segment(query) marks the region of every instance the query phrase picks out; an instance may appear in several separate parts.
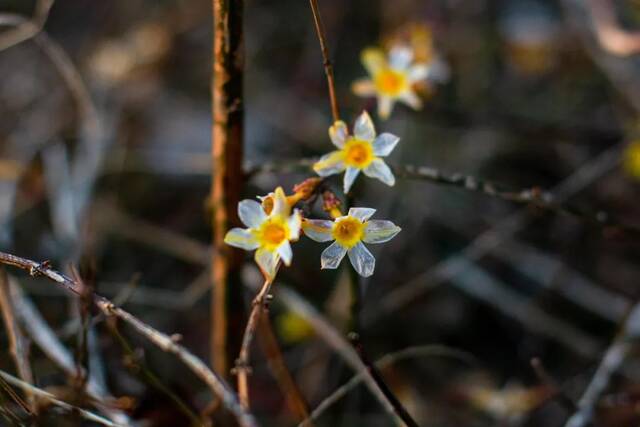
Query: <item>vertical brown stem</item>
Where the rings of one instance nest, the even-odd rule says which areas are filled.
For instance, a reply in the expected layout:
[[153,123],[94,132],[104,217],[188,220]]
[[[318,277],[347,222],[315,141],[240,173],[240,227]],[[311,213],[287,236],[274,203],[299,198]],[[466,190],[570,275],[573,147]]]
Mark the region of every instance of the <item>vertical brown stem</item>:
[[230,225],[237,222],[236,210],[242,188],[243,90],[243,0],[212,0],[214,29],[213,42],[212,105],[213,124],[212,131],[212,169],[213,175],[211,197],[213,212],[213,241],[212,278],[213,284],[212,303],[211,356],[214,370],[224,376],[228,374],[227,337],[227,306],[229,282],[241,259],[237,251],[224,244],[224,236]]
[[323,65],[327,80],[331,107],[333,119],[334,122],[340,120],[337,100],[335,92],[335,86],[333,68],[332,64],[329,58],[329,54],[327,46],[325,32],[318,6],[317,0],[310,0],[310,4],[313,16],[316,32],[318,37],[323,60]]

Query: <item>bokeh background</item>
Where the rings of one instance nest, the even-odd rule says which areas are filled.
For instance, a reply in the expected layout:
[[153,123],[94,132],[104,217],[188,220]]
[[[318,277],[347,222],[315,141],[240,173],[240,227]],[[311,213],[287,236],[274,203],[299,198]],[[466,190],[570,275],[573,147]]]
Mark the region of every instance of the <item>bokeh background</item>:
[[[52,6],[41,33],[16,44],[16,16],[38,17],[36,1],[0,0],[0,242],[4,251],[51,263],[65,272],[74,264],[94,283],[97,292],[115,300],[160,331],[180,334],[185,346],[207,361],[209,332],[210,156],[211,5],[207,1],[59,0]],[[563,426],[569,416],[640,295],[638,243],[634,236],[598,226],[578,217],[515,204],[458,188],[400,179],[393,188],[360,177],[352,191],[355,205],[376,207],[378,218],[391,219],[404,229],[392,242],[371,248],[377,260],[375,276],[361,282],[360,337],[372,360],[412,348],[381,370],[386,381],[421,426]],[[639,225],[640,164],[634,167],[632,151],[640,108],[640,66],[634,53],[613,52],[598,39],[590,2],[517,0],[435,1],[321,0],[320,4],[335,72],[338,97],[344,119],[351,123],[364,108],[375,113],[375,101],[359,98],[350,91],[353,80],[367,75],[359,59],[363,48],[383,44],[413,24],[425,25],[431,32],[435,49],[449,70],[449,79],[430,85],[421,112],[398,105],[389,121],[374,120],[378,129],[403,138],[388,163],[422,165],[496,181],[514,189],[538,187],[550,190],[563,202],[590,211],[603,211],[625,223]],[[245,154],[247,168],[258,167],[247,182],[243,198],[266,194],[280,184],[287,189],[313,173],[297,161],[316,157],[332,149],[326,132],[331,120],[321,56],[307,1],[281,0],[246,3]],[[303,238],[294,247],[294,265],[280,272],[269,312],[286,362],[311,410],[353,376],[353,370],[306,318],[310,309],[344,337],[351,323],[348,265],[334,272],[318,269],[322,245]],[[212,399],[203,385],[172,357],[145,343],[123,326],[118,337],[110,323],[98,317],[89,330],[93,369],[126,413],[153,426],[187,426],[191,422],[143,372],[147,370],[198,414]],[[46,281],[10,270],[13,279],[71,355],[78,346],[79,302]],[[633,426],[639,423],[640,369],[632,344],[595,405],[597,426]],[[251,407],[263,425],[286,426],[300,422],[288,409],[258,345],[252,351]],[[317,419],[318,426],[393,426],[366,386],[358,385]],[[89,407],[65,372],[41,347],[29,346],[36,384]],[[259,275],[247,254],[241,302],[230,309],[231,333],[240,336]],[[632,32],[640,18],[640,2],[593,0],[608,7],[623,30]],[[38,421],[43,425],[81,425],[76,416],[45,412]],[[0,369],[16,372],[7,350],[0,352]],[[548,377],[532,367],[534,357],[540,361]],[[15,407],[5,393],[1,402],[5,409]],[[9,347],[3,330],[0,347]],[[5,415],[2,426],[16,421]]]

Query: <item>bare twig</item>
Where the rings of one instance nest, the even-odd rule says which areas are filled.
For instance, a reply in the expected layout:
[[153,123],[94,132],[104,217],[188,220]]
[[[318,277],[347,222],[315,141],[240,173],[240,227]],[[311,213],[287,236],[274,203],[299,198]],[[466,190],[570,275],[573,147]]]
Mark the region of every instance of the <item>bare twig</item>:
[[[226,383],[206,366],[201,360],[182,346],[176,343],[172,338],[148,325],[124,310],[116,306],[106,298],[94,293],[93,298],[94,304],[107,315],[116,317],[122,320],[162,350],[175,355],[197,376],[207,384],[214,394],[222,399],[226,408],[232,412],[242,426],[257,426],[256,422],[251,414],[244,410],[239,403],[237,398]],[[50,268],[47,262],[40,263],[0,251],[0,263],[14,266],[27,271],[33,276],[43,276],[53,281],[63,288],[77,295],[81,295],[82,290],[80,284],[63,274]]]
[[35,36],[42,30],[47,19],[50,10],[55,0],[38,0],[35,6],[34,12],[31,20],[26,20],[15,28],[0,36],[0,51],[7,49]]
[[[34,305],[23,293],[20,287],[10,278],[10,288],[16,316],[27,333],[44,354],[65,372],[72,379],[77,373],[71,352],[64,347],[54,332],[50,328]],[[84,392],[94,401],[97,408],[110,419],[118,424],[129,425],[130,421],[126,414],[103,403],[114,399],[108,393],[100,379],[95,377],[95,373],[90,373]]]
[[227,357],[227,307],[229,283],[233,274],[239,267],[241,258],[238,250],[224,244],[224,236],[229,227],[238,222],[236,211],[243,184],[242,162],[243,144],[243,44],[243,0],[212,0],[214,30],[212,82],[212,113],[213,117],[212,140],[212,170],[213,176],[210,202],[213,210],[213,239],[212,278],[213,288],[211,304],[211,357],[215,371],[226,377],[228,368]]
[[[264,311],[263,315],[258,327],[258,338],[265,354],[271,371],[279,385],[288,406],[293,414],[303,420],[308,420],[309,416],[308,406],[286,365],[276,337],[274,333],[268,311]],[[304,427],[313,427],[313,423],[309,420]]]
[[333,120],[335,122],[340,120],[337,98],[336,98],[334,77],[333,68],[328,51],[325,32],[320,12],[319,11],[317,0],[309,0],[313,16],[315,28],[318,37],[323,60],[324,69],[326,76]]
[[[479,235],[465,248],[455,255],[444,260],[397,288],[384,298],[380,305],[367,307],[365,321],[369,323],[382,314],[393,312],[419,296],[426,291],[432,289],[462,271],[468,264],[462,261],[465,259],[473,261],[477,260],[490,251],[501,242],[501,240],[511,235],[528,223],[529,217],[525,211],[519,211],[502,220],[492,228]],[[619,161],[622,145],[618,145],[606,151],[581,167],[565,179],[552,190],[558,203],[562,203],[567,198],[581,190],[617,165]]]
[[608,386],[614,373],[619,370],[633,346],[631,341],[640,337],[640,303],[636,303],[627,318],[619,333],[605,353],[598,367],[587,388],[584,392],[578,403],[578,410],[569,418],[564,427],[583,427],[590,423],[594,413],[595,407],[599,399]]
[[266,305],[269,299],[269,293],[272,284],[272,280],[266,279],[258,293],[252,301],[252,308],[244,332],[240,352],[235,364],[234,372],[237,376],[238,393],[240,401],[244,408],[249,408],[248,374],[250,370],[250,347],[260,319],[266,312]]
[[[0,272],[0,308],[2,312],[3,319],[7,333],[9,344],[9,351],[14,361],[19,377],[24,381],[30,384],[34,384],[34,379],[28,357],[28,351],[25,343],[25,339],[18,325],[14,310],[14,304],[12,300],[8,279],[5,269],[1,267]],[[27,397],[30,403],[30,409],[32,413],[37,413],[37,406],[32,393],[27,391]]]
[[[460,350],[455,349],[440,345],[426,345],[411,347],[383,356],[375,362],[376,368],[382,370],[398,362],[408,359],[422,357],[444,357],[453,358],[469,365],[476,365],[477,361],[473,356]],[[297,427],[305,427],[305,422],[316,420],[332,406],[357,386],[364,380],[364,373],[361,372],[356,374],[348,381],[333,392],[328,396],[313,410],[308,419],[300,423]]]
[[394,421],[399,422],[401,421],[394,412],[393,406],[382,392],[353,348],[337,330],[310,304],[293,290],[279,283],[275,288],[277,292],[278,300],[287,306],[288,309],[304,318],[312,327],[319,336],[355,371],[363,375],[365,385],[379,402],[385,411]]
[[26,392],[32,394],[53,404],[69,412],[78,414],[85,419],[99,424],[111,427],[122,427],[124,424],[118,424],[84,409],[77,407],[62,401],[52,394],[38,388],[3,371],[0,371],[0,377],[8,383],[21,388]]
[[596,35],[600,44],[603,49],[614,55],[627,56],[640,52],[640,32],[634,32],[623,29],[617,21],[612,0],[586,0],[589,7],[594,24]]
[[378,386],[392,405],[397,416],[409,427],[418,427],[417,422],[412,417],[388,386],[377,368],[370,360],[357,334],[351,333],[349,338],[358,355],[363,363]]

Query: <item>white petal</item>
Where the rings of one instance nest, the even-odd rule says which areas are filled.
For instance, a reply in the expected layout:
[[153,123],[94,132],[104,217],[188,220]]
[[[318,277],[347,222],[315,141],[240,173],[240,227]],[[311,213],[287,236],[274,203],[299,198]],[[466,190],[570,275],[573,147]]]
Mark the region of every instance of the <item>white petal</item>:
[[413,59],[413,52],[411,48],[404,46],[395,46],[390,50],[389,55],[389,63],[392,68],[399,71],[402,71],[407,69]]
[[363,97],[368,97],[375,96],[376,92],[375,84],[372,80],[368,79],[358,79],[353,83],[351,87],[353,92],[357,95]]
[[324,242],[328,241],[333,240],[332,231],[333,221],[325,220],[305,220],[302,225],[305,235],[306,235],[313,240],[319,242]]
[[337,268],[344,257],[347,251],[344,247],[336,242],[334,242],[323,251],[321,255],[321,269],[333,269]]
[[383,243],[388,241],[400,232],[401,228],[395,225],[393,222],[385,220],[371,220],[366,223],[364,234],[363,241],[367,243]]
[[359,242],[349,250],[348,255],[352,265],[358,274],[364,277],[368,277],[372,275],[374,271],[375,265],[375,258],[362,243],[363,242]]
[[277,252],[272,252],[263,248],[259,248],[255,253],[254,259],[260,268],[263,274],[269,279],[274,279],[276,274],[276,270],[280,256]]
[[302,220],[302,216],[299,209],[295,209],[293,214],[288,218],[288,225],[290,233],[289,239],[296,242],[299,238]]
[[359,169],[351,167],[347,167],[344,177],[343,186],[344,193],[348,193],[358,175],[360,171]]
[[348,214],[348,215],[356,218],[363,222],[367,221],[376,211],[375,209],[369,208],[350,208]]
[[329,135],[332,142],[335,146],[339,148],[343,148],[346,140],[348,136],[348,129],[346,124],[342,121],[336,121],[329,129]]
[[411,107],[415,110],[418,110],[422,108],[422,101],[415,93],[411,91],[407,91],[400,96],[400,101]]
[[386,120],[390,115],[393,108],[394,102],[392,98],[385,96],[379,96],[378,99],[378,115],[382,120]]
[[314,171],[320,176],[324,177],[342,172],[345,168],[344,155],[342,151],[334,151],[321,157],[313,166]]
[[372,121],[369,115],[366,110],[356,119],[354,127],[354,134],[357,139],[367,141],[373,141],[376,135],[374,126]]
[[287,217],[291,211],[291,207],[287,201],[286,196],[282,187],[277,187],[275,191],[273,196],[274,200],[273,208],[270,215],[275,216],[280,216]]
[[257,228],[266,220],[267,216],[264,211],[260,203],[256,201],[247,199],[248,200],[242,200],[238,205],[238,214],[240,219],[247,227],[252,228]]
[[292,256],[292,249],[290,244],[289,241],[285,241],[279,246],[277,251],[281,258],[284,264],[288,266],[291,264]]
[[429,65],[422,63],[411,66],[408,70],[408,78],[411,83],[419,82],[427,78],[429,74]]
[[364,170],[365,175],[374,178],[378,179],[389,186],[393,186],[395,183],[395,178],[393,174],[390,169],[384,161],[380,159],[374,159],[370,165],[366,168]]
[[252,250],[258,248],[259,244],[254,235],[249,231],[245,229],[239,228],[233,228],[225,234],[224,242],[228,245],[247,250]]
[[382,133],[375,139],[372,145],[375,156],[385,156],[389,155],[398,143],[400,139],[399,137],[389,133]]
[[387,62],[384,53],[381,49],[377,48],[368,48],[363,50],[361,56],[361,60],[364,66],[367,70],[370,75],[374,75],[381,69],[387,67]]

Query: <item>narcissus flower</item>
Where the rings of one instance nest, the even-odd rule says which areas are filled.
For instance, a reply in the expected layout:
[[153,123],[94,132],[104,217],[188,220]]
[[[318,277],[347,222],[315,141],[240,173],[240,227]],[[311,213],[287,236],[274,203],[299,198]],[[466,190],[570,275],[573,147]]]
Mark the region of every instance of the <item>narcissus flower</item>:
[[361,60],[371,78],[359,79],[354,83],[352,88],[355,94],[365,97],[377,97],[378,103],[378,116],[383,119],[388,118],[396,101],[400,101],[416,110],[422,108],[422,102],[416,93],[413,86],[417,83],[426,79],[429,73],[429,67],[427,63],[413,63],[414,53],[412,49],[406,46],[397,45],[391,48],[387,59],[383,50],[378,48],[366,48],[361,55]]
[[349,135],[348,129],[345,123],[338,120],[329,130],[330,139],[339,150],[327,154],[314,164],[313,169],[322,177],[340,173],[345,170],[344,181],[344,192],[348,193],[358,174],[362,171],[369,177],[376,178],[390,186],[395,185],[395,178],[389,167],[381,158],[389,155],[401,138],[389,133],[383,133],[377,136],[373,123],[368,113],[365,111],[356,119],[353,136]]
[[373,244],[387,242],[402,230],[392,222],[385,220],[368,220],[375,213],[375,209],[367,208],[351,208],[346,216],[338,217],[334,221],[326,220],[305,220],[302,226],[306,235],[317,242],[334,242],[321,253],[321,269],[336,269],[346,254],[357,273],[364,277],[368,277],[373,274],[375,266],[375,259],[363,243],[369,243]]
[[226,235],[224,241],[229,245],[247,250],[255,250],[255,260],[265,276],[272,280],[275,276],[280,259],[286,265],[290,265],[292,258],[292,251],[290,241],[298,241],[301,224],[301,215],[297,209],[291,214],[291,208],[281,187],[279,187],[269,196],[272,203],[267,213],[261,204],[253,200],[242,200],[238,206],[238,214],[241,220],[248,228],[233,228]]

